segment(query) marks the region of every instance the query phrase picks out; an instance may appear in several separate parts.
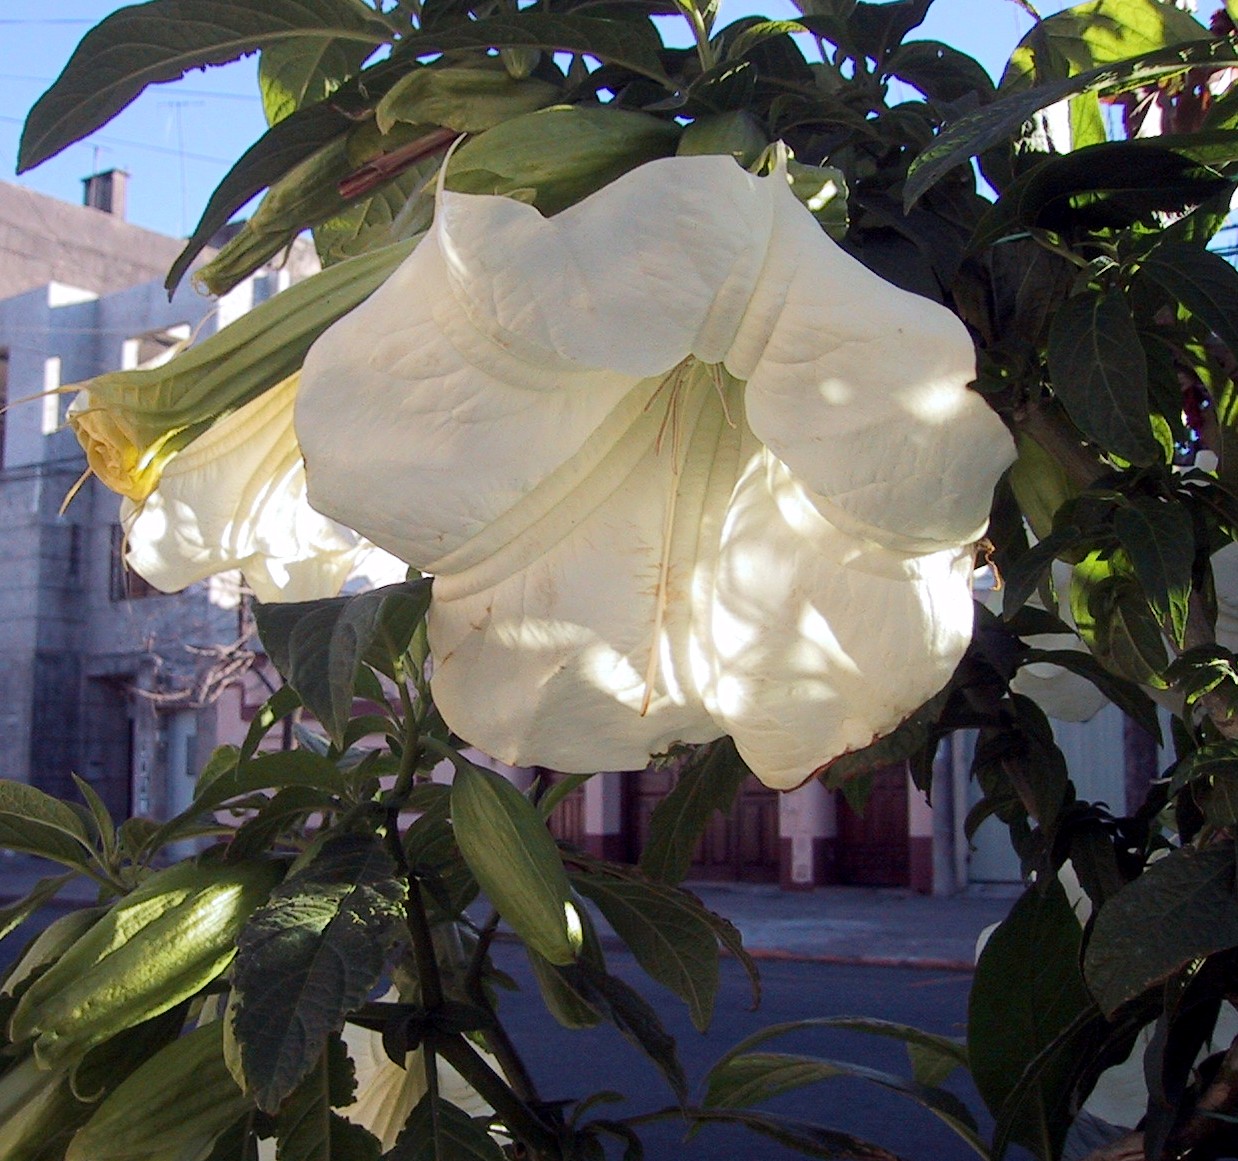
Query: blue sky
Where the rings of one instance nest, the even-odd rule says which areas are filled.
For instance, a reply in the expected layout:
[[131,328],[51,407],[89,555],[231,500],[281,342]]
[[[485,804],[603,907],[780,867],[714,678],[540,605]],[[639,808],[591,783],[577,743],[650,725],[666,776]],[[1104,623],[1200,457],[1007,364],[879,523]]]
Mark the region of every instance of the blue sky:
[[[192,229],[209,195],[233,161],[265,129],[255,83],[256,57],[186,76],[180,83],[152,87],[104,129],[22,177],[14,176],[21,123],[27,110],[56,76],[78,41],[93,24],[124,5],[110,0],[59,0],[53,7],[44,0],[6,0],[0,7],[0,165],[1,177],[68,201],[81,201],[81,179],[97,169],[122,168],[130,173],[128,220],[160,232],[181,236]],[[915,37],[945,41],[977,58],[995,75],[1031,21],[1012,0],[937,0]],[[723,0],[722,22],[753,11],[775,18],[795,14],[789,0]],[[1046,12],[1062,6],[1061,0],[1041,6]]]

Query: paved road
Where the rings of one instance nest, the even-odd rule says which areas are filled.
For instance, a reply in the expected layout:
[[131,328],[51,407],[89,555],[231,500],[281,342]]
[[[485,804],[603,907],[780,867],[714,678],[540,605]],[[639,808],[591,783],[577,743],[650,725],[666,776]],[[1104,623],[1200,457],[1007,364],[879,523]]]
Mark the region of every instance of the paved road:
[[[746,980],[734,961],[724,961],[722,984],[713,1027],[705,1037],[694,1031],[679,1000],[642,979],[630,956],[608,950],[610,969],[638,987],[653,1001],[679,1045],[681,1058],[696,1092],[703,1073],[733,1043],[757,1029],[777,1022],[829,1015],[874,1015],[941,1033],[962,1034],[970,975],[952,971],[771,961],[761,963],[764,996],[759,1011],[750,1012]],[[502,999],[502,1014],[547,1099],[583,1096],[606,1089],[619,1089],[636,1098],[627,1105],[604,1106],[606,1117],[619,1110],[642,1111],[672,1103],[656,1070],[611,1027],[569,1032],[547,1021],[519,947],[508,944],[496,949],[497,964],[520,982],[522,993]],[[867,1083],[839,1078],[775,1100],[765,1107],[857,1135],[881,1145],[909,1161],[975,1161],[976,1154],[946,1126],[906,1098]],[[710,1125],[685,1143],[681,1127],[668,1125],[643,1129],[648,1161],[784,1161],[798,1154],[745,1130]],[[762,1050],[808,1053],[910,1075],[905,1053],[899,1043],[832,1030],[799,1033],[764,1045]],[[978,1113],[980,1106],[969,1081],[948,1085]]]

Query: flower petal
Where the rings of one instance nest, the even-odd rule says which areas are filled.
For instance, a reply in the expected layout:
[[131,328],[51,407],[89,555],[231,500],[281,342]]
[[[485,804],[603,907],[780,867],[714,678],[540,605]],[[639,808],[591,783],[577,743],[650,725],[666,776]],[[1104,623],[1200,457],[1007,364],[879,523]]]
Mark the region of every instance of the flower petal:
[[706,374],[687,382],[678,437],[664,426],[664,407],[634,410],[607,456],[529,530],[492,552],[473,552],[468,544],[455,555],[468,566],[437,575],[428,626],[435,663],[433,686],[436,703],[453,728],[484,752],[514,765],[545,765],[566,771],[643,768],[651,755],[678,741],[706,741],[723,732],[705,710],[696,687],[695,635],[710,594],[699,585],[701,556],[712,558],[738,468],[742,435],[731,426]]
[[697,157],[644,165],[552,219],[513,199],[442,193],[433,231],[379,291],[317,341],[306,360],[296,420],[314,505],[417,567],[437,572],[436,562],[505,514],[579,452],[639,381],[663,376],[690,354],[717,362],[729,344],[762,269],[772,213],[766,185],[726,157]]
[[762,782],[783,790],[797,787],[822,765],[889,732],[946,684],[971,639],[973,616],[971,597],[972,551],[968,545],[925,555],[903,554],[857,538],[832,525],[819,504],[767,450],[753,458],[734,493],[713,583],[715,602],[711,629],[714,670],[704,689],[706,705]]
[[239,567],[260,600],[303,600],[335,594],[363,557],[374,550],[353,532],[311,510],[305,498],[305,474],[292,425],[292,403],[298,386],[294,376],[225,417],[166,464],[158,488],[141,505],[126,500],[121,508],[128,541],[127,560],[131,567],[156,587],[171,592],[223,570]]
[[829,502],[832,522],[893,548],[920,552],[978,539],[986,526],[992,488],[1015,457],[1013,441],[999,419],[967,384],[975,377],[975,349],[963,323],[945,307],[886,283],[834,243],[776,175],[768,179],[776,210],[764,272],[725,363],[730,372],[747,381],[746,410],[755,434],[813,490]]

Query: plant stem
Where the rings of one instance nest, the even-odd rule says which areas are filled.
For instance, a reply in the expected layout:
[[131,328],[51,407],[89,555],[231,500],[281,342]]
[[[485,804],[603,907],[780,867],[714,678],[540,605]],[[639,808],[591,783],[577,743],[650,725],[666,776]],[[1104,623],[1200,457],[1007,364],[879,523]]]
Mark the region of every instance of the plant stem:
[[716,62],[714,48],[710,41],[709,32],[701,12],[691,0],[675,0],[676,6],[692,29],[699,62],[703,71],[707,71],[713,67]]
[[541,1121],[530,1107],[515,1095],[504,1080],[490,1066],[464,1036],[456,1034],[436,1040],[436,1047],[440,1055],[489,1103],[505,1126],[540,1158],[556,1161],[563,1156],[558,1136]]

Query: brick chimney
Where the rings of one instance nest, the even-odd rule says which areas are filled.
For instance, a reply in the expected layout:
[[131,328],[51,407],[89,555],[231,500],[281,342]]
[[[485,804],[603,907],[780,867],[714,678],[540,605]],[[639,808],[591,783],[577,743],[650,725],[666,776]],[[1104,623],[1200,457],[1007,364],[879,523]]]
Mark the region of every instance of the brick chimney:
[[83,179],[84,193],[84,204],[123,219],[125,215],[125,203],[127,172],[119,169],[111,169],[93,175]]

